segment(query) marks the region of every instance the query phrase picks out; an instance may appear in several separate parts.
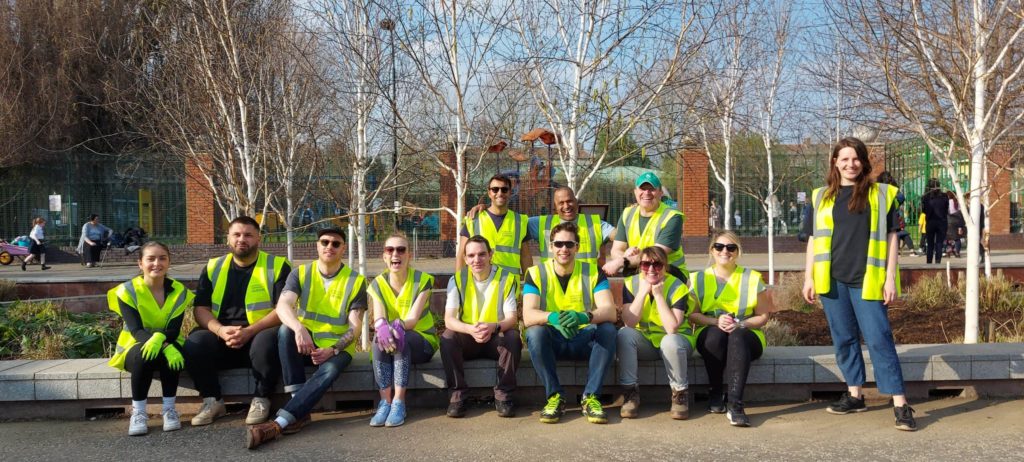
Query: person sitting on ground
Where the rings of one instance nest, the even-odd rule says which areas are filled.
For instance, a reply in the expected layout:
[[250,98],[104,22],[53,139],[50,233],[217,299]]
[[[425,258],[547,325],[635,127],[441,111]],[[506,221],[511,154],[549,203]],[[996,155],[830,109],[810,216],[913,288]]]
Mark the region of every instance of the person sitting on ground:
[[107,239],[113,231],[100,223],[98,214],[91,214],[88,221],[82,227],[80,240],[77,249],[79,253],[85,257],[86,267],[93,268],[99,262],[102,249],[107,243]]
[[693,333],[687,315],[695,308],[686,283],[666,273],[667,255],[661,247],[651,246],[640,250],[639,273],[626,279],[623,284],[623,304],[622,319],[624,326],[617,332],[617,352],[619,360],[619,383],[623,386],[624,402],[619,415],[624,418],[637,418],[639,409],[638,360],[653,360],[661,356],[668,376],[671,393],[670,415],[674,420],[685,420],[689,414],[689,401],[687,371],[688,360],[694,349]]
[[410,365],[428,362],[433,356],[439,344],[433,315],[429,309],[430,298],[434,283],[434,277],[411,267],[412,258],[407,238],[401,234],[392,234],[385,242],[382,257],[386,270],[370,282],[368,291],[375,335],[372,351],[374,373],[381,398],[375,414],[371,419],[370,426],[379,427],[394,427],[404,424],[406,416],[405,400],[410,377]]
[[465,416],[469,387],[465,379],[464,361],[480,358],[497,359],[498,379],[494,388],[495,406],[500,417],[513,417],[515,413],[513,394],[516,388],[516,375],[521,356],[522,342],[518,328],[516,277],[491,263],[491,249],[488,241],[480,235],[468,238],[465,248],[466,265],[449,280],[445,310],[445,330],[440,339],[441,354],[450,398],[447,415],[454,418]]
[[[363,276],[341,262],[346,252],[346,239],[342,230],[335,228],[328,228],[317,231],[318,259],[290,273],[275,309],[282,322],[278,337],[278,348],[283,375],[284,391],[291,394],[291,399],[278,411],[275,419],[247,428],[246,447],[252,449],[283,434],[295,434],[311,421],[310,412],[352,360],[364,313],[367,308],[366,282]],[[305,370],[306,366],[318,366],[316,371],[307,382]]]
[[112,367],[129,372],[132,401],[132,411],[129,423],[129,436],[148,434],[148,416],[146,404],[154,373],[159,371],[162,393],[162,415],[164,431],[180,430],[180,418],[175,406],[179,374],[184,365],[182,350],[184,336],[181,330],[185,312],[192,304],[195,295],[182,284],[166,275],[171,261],[169,250],[163,243],[151,242],[142,247],[137,264],[143,274],[113,288],[107,293],[108,307],[122,318],[123,326],[116,342],[115,352],[108,364]]
[[771,307],[760,272],[737,265],[742,250],[739,238],[732,231],[720,231],[714,235],[708,250],[711,258],[711,265],[703,271],[692,273],[690,283],[701,310],[690,314],[690,319],[698,328],[696,346],[704,361],[709,383],[709,412],[714,413],[725,413],[732,426],[749,427],[750,421],[744,410],[743,395],[751,363],[763,354],[766,344],[764,334],[760,329],[768,320]]

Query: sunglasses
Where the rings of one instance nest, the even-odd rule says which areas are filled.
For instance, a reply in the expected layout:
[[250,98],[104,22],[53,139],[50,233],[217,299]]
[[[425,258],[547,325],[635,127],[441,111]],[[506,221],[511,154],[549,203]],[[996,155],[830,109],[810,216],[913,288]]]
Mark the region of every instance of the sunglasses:
[[336,249],[340,247],[343,243],[344,242],[338,241],[325,239],[321,239],[320,241],[319,239],[319,244],[325,248],[329,246]]
[[564,248],[571,249],[576,248],[577,242],[573,241],[553,241],[552,244],[555,248]]
[[489,188],[490,192],[496,194],[500,192],[501,193],[507,193],[511,190],[510,189],[509,187],[503,187],[491,187]]
[[713,243],[713,250],[720,252],[727,249],[730,253],[734,253],[739,250],[739,246],[736,244],[731,244]]
[[660,262],[646,261],[641,261],[639,266],[642,271],[648,271],[653,269],[655,271],[660,271],[664,268],[664,264]]
[[400,255],[405,254],[405,253],[407,249],[405,246],[400,246],[396,247],[386,246],[388,247],[384,247],[384,252],[387,254],[396,254]]

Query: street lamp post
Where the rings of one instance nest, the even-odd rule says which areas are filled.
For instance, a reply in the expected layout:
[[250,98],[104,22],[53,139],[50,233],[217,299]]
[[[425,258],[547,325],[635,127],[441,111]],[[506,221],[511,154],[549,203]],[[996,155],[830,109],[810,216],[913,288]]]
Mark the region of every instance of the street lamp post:
[[391,81],[391,98],[392,120],[391,130],[393,144],[392,161],[393,188],[394,230],[398,232],[399,226],[399,214],[401,206],[398,193],[398,170],[397,166],[398,154],[397,127],[397,93],[396,72],[395,49],[395,23],[391,20],[387,18],[381,21],[380,25],[382,29],[389,31],[390,47]]

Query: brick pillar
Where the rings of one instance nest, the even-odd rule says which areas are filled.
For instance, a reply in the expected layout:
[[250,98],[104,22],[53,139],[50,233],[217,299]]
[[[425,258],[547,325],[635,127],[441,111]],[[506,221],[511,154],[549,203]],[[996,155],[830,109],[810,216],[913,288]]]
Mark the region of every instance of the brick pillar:
[[872,179],[876,179],[880,173],[886,170],[886,145],[883,143],[867,143],[868,153],[872,168],[872,173],[871,175]]
[[[442,207],[447,207],[453,210],[457,210],[457,202],[458,198],[455,185],[455,181],[451,173],[443,167],[439,167],[440,171],[440,202]],[[440,239],[443,241],[452,241],[457,240],[456,220],[448,212],[440,212]],[[444,164],[454,168],[456,161],[455,153],[452,151],[446,151],[438,154]]]
[[189,159],[185,162],[186,224],[186,244],[213,244],[215,233],[215,203],[213,193],[198,164],[193,159]]
[[986,164],[988,171],[988,179],[991,186],[989,193],[990,201],[999,201],[987,211],[991,236],[1010,234],[1010,202],[1009,194],[1011,190],[1012,172],[1011,165],[1012,147],[1005,144],[1001,144],[993,147]]
[[683,236],[708,236],[709,189],[708,178],[709,166],[707,157],[703,149],[694,147],[683,148],[679,155],[679,175],[677,175],[676,196],[679,200],[681,210],[686,216],[683,228]]

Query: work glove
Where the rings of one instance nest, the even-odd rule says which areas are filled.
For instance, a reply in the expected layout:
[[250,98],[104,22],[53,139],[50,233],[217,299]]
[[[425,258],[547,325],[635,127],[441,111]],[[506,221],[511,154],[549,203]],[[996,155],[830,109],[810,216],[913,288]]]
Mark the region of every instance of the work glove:
[[404,350],[405,342],[405,329],[401,320],[397,319],[392,322],[391,327],[392,335],[393,339],[392,344],[393,351],[397,351],[399,352]]
[[590,322],[590,318],[586,312],[578,311],[574,311],[570,313],[572,313],[576,321],[578,326],[581,325],[587,324]]
[[579,324],[575,315],[573,311],[566,310],[559,313],[559,319],[558,321],[561,326],[566,328],[573,327],[578,327]]
[[579,330],[577,326],[568,326],[556,325],[552,327],[554,327],[563,337],[567,339],[571,339],[577,334]]
[[184,359],[181,353],[174,344],[170,344],[163,350],[163,354],[171,370],[176,371],[182,370],[184,366]]
[[548,314],[548,321],[549,325],[553,326],[553,327],[561,325],[560,316],[562,312],[558,311],[555,311]]
[[390,352],[393,347],[394,341],[390,326],[385,319],[380,319],[374,324],[375,332],[375,340],[379,349],[386,352]]
[[159,354],[164,342],[166,339],[166,335],[160,332],[155,332],[145,344],[141,347],[142,358],[146,361],[151,361],[156,358]]

